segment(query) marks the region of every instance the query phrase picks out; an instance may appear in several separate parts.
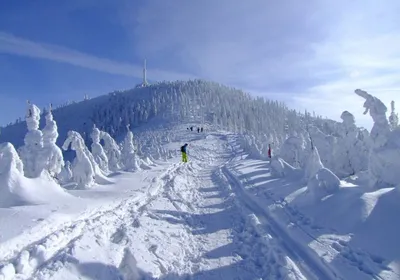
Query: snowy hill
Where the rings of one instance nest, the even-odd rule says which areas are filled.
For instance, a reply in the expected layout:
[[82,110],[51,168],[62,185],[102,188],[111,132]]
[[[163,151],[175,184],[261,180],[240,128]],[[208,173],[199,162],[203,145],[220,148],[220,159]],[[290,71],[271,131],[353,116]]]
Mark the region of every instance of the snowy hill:
[[[215,83],[198,80],[185,82],[181,81],[173,82],[163,82],[145,87],[140,87],[130,90],[110,93],[102,96],[67,105],[57,109],[53,109],[54,118],[57,122],[60,136],[57,144],[61,145],[69,130],[74,130],[86,136],[85,143],[90,144],[89,136],[94,123],[100,129],[109,133],[112,137],[117,138],[126,133],[127,123],[135,131],[139,129],[141,124],[146,124],[147,130],[149,123],[165,125],[172,123],[204,123],[217,125],[227,130],[257,134],[265,134],[274,140],[277,144],[282,142],[289,131],[301,131],[305,124],[304,115],[288,109],[285,104],[270,100],[252,97],[244,92]],[[12,142],[17,148],[23,144],[23,138],[26,132],[26,125],[24,121],[4,127],[0,136],[0,142]],[[309,117],[310,121],[314,123],[324,132],[330,134],[335,131],[335,122]],[[44,125],[44,118],[42,118],[40,127]]]
[[[109,133],[113,138],[120,139],[125,135],[128,124],[140,141],[141,131],[146,131],[151,127],[166,127],[179,123],[201,124],[205,126],[213,125],[222,129],[239,133],[251,138],[253,153],[265,157],[270,146],[277,153],[288,137],[299,143],[287,150],[285,160],[295,166],[304,164],[304,160],[297,154],[311,146],[310,135],[314,138],[314,143],[321,152],[322,162],[339,176],[344,177],[366,169],[365,160],[361,156],[359,162],[352,162],[348,158],[347,152],[364,153],[366,158],[368,132],[357,128],[353,124],[340,123],[330,120],[312,116],[307,112],[301,113],[288,109],[285,104],[279,102],[251,96],[239,90],[231,88],[215,83],[198,80],[192,81],[163,82],[153,85],[120,92],[115,92],[92,99],[88,99],[53,110],[53,118],[57,121],[59,137],[56,143],[60,147],[66,138],[69,130],[74,130],[81,134],[87,146],[91,146],[91,139],[90,134],[94,124],[101,130]],[[25,121],[3,128],[0,137],[0,142],[10,142],[18,148],[22,145],[26,129]],[[68,152],[64,152],[67,159],[71,159],[73,155]],[[40,127],[44,126],[44,117],[42,117]],[[338,160],[334,157],[333,153],[342,157]],[[342,151],[336,152],[337,148]],[[348,135],[349,130],[353,131]],[[356,145],[356,149],[351,148]]]
[[[49,111],[43,116],[34,104],[27,104],[26,122],[5,128],[2,137],[16,140],[19,134],[21,145],[17,150],[11,143],[1,143],[0,151],[0,279],[108,279],[129,280],[154,279],[400,279],[399,228],[397,220],[400,213],[399,172],[400,141],[397,115],[393,108],[389,120],[386,115],[387,108],[379,99],[361,90],[356,90],[356,94],[365,99],[364,107],[375,123],[370,133],[356,127],[353,115],[347,111],[342,112],[342,124],[288,110],[283,104],[251,97],[239,91],[216,84],[199,81],[160,84],[105,96]],[[181,162],[180,146],[187,142],[188,162]],[[72,162],[65,161],[61,150],[70,152]]]

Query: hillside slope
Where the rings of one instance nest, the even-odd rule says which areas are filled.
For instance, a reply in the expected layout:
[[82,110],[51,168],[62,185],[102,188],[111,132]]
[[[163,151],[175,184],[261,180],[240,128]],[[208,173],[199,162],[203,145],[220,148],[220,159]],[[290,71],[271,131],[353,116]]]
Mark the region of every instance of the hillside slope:
[[[128,123],[135,132],[141,124],[150,122],[156,124],[161,120],[164,126],[170,123],[183,123],[187,122],[216,124],[227,130],[242,132],[248,132],[255,135],[266,135],[266,139],[270,138],[270,142],[274,142],[277,146],[282,143],[289,131],[301,133],[305,126],[305,119],[303,115],[289,109],[282,103],[261,98],[255,98],[239,90],[231,88],[215,83],[198,80],[191,81],[163,82],[146,87],[140,87],[130,90],[114,92],[98,97],[69,105],[53,110],[54,118],[57,122],[60,136],[57,143],[59,147],[65,139],[68,131],[73,130],[80,132],[84,137],[88,145],[90,141],[88,136],[91,131],[94,123],[99,128],[110,133],[113,137],[118,138],[126,132],[126,127]],[[25,121],[2,128],[0,142],[12,142],[17,148],[22,145],[26,130]],[[327,133],[334,130],[334,121],[325,120],[309,117],[310,121],[316,123],[320,129]],[[40,124],[42,128],[44,122],[43,117]]]

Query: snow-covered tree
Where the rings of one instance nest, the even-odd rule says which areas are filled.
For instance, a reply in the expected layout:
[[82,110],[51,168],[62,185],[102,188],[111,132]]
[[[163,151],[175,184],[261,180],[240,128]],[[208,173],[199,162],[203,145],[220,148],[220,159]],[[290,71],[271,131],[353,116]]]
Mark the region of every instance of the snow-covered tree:
[[93,140],[91,147],[91,152],[94,158],[94,159],[102,171],[103,170],[104,172],[108,172],[108,159],[106,154],[103,149],[103,148],[100,143],[100,139],[101,133],[99,129],[95,126],[94,126],[91,134],[92,142]]
[[79,187],[84,188],[90,188],[94,184],[95,178],[95,171],[92,163],[86,151],[87,149],[84,143],[83,139],[79,133],[74,131],[69,131],[68,136],[64,143],[62,148],[67,151],[71,144],[71,149],[76,152],[76,157],[72,164],[72,175],[73,181],[77,183]]
[[137,155],[135,149],[133,142],[133,133],[129,130],[128,126],[128,130],[124,140],[121,154],[122,156],[122,162],[124,166],[125,170],[132,171],[136,171],[140,169],[140,160]]
[[285,141],[281,147],[279,155],[279,157],[289,164],[295,167],[304,167],[306,155],[306,150],[305,152],[306,144],[304,138],[297,136],[293,135],[288,138]]
[[103,139],[104,143],[104,150],[108,159],[108,166],[110,170],[115,171],[119,170],[121,167],[121,163],[120,165],[121,159],[121,153],[120,148],[119,146],[111,136],[106,132],[102,131],[101,134],[101,139]]
[[334,136],[324,133],[319,127],[312,125],[311,125],[308,130],[309,134],[311,138],[314,146],[318,148],[319,153],[321,161],[323,165],[331,169],[335,168],[334,167],[334,163],[333,150],[335,145],[336,139]]
[[343,122],[339,132],[340,136],[336,138],[337,142],[334,149],[335,165],[334,167],[335,173],[341,177],[346,177],[354,174],[360,171],[367,169],[368,155],[368,150],[366,147],[366,143],[364,140],[364,132],[357,128],[355,123],[355,119],[353,115],[347,111],[344,111],[341,116]]
[[73,174],[71,168],[71,163],[68,161],[66,161],[64,166],[61,171],[58,175],[57,177],[60,183],[64,184],[70,182],[73,178]]
[[42,131],[39,130],[40,113],[40,109],[36,105],[32,104],[28,100],[28,105],[26,117],[26,122],[28,131],[24,139],[24,145],[19,149],[19,153],[24,166],[24,173],[26,177],[32,178],[39,177],[42,172],[47,164],[47,158],[43,154],[43,136]]
[[393,101],[391,101],[391,114],[389,118],[389,122],[392,130],[396,129],[398,126],[398,124],[399,120],[398,115],[395,111],[395,102]]
[[311,180],[320,169],[324,168],[324,167],[321,161],[317,147],[313,147],[308,157],[305,169],[305,177],[306,181],[307,181]]
[[315,199],[319,199],[327,195],[335,193],[339,189],[340,185],[340,181],[338,177],[330,170],[324,167],[321,161],[317,147],[313,147],[307,161],[307,164],[305,170],[305,178],[307,182],[307,192],[312,195]]
[[61,149],[56,145],[56,141],[58,137],[58,130],[57,125],[53,118],[51,105],[46,116],[46,125],[42,131],[43,135],[43,154],[46,159],[46,165],[45,167],[49,172],[52,176],[59,174],[61,170],[64,165],[64,161]]
[[386,116],[387,108],[382,101],[362,90],[358,89],[354,92],[365,99],[364,106],[365,110],[364,114],[369,113],[374,122],[370,135],[371,141],[371,147],[369,159],[369,174],[371,186],[376,188],[388,186],[395,186],[399,184],[400,180],[400,160],[400,133],[398,129],[391,131],[389,123]]

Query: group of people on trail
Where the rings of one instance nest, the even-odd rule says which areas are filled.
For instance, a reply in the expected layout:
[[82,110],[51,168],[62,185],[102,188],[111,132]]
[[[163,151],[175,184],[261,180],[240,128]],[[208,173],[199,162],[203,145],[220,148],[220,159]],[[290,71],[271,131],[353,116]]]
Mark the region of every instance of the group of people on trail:
[[[204,128],[203,130],[203,127],[198,127],[197,130],[198,133],[203,132]],[[194,127],[192,126],[189,128],[188,126],[187,130],[193,131]]]

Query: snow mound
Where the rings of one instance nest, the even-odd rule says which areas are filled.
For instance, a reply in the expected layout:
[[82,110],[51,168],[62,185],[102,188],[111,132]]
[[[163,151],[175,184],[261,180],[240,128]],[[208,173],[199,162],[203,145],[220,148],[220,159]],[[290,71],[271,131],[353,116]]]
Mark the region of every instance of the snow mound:
[[26,178],[23,174],[23,165],[13,145],[9,143],[3,143],[0,147],[0,207],[7,207],[30,204],[39,204],[52,202],[59,198],[68,196],[59,185],[50,178],[46,172],[44,172],[37,178]]

